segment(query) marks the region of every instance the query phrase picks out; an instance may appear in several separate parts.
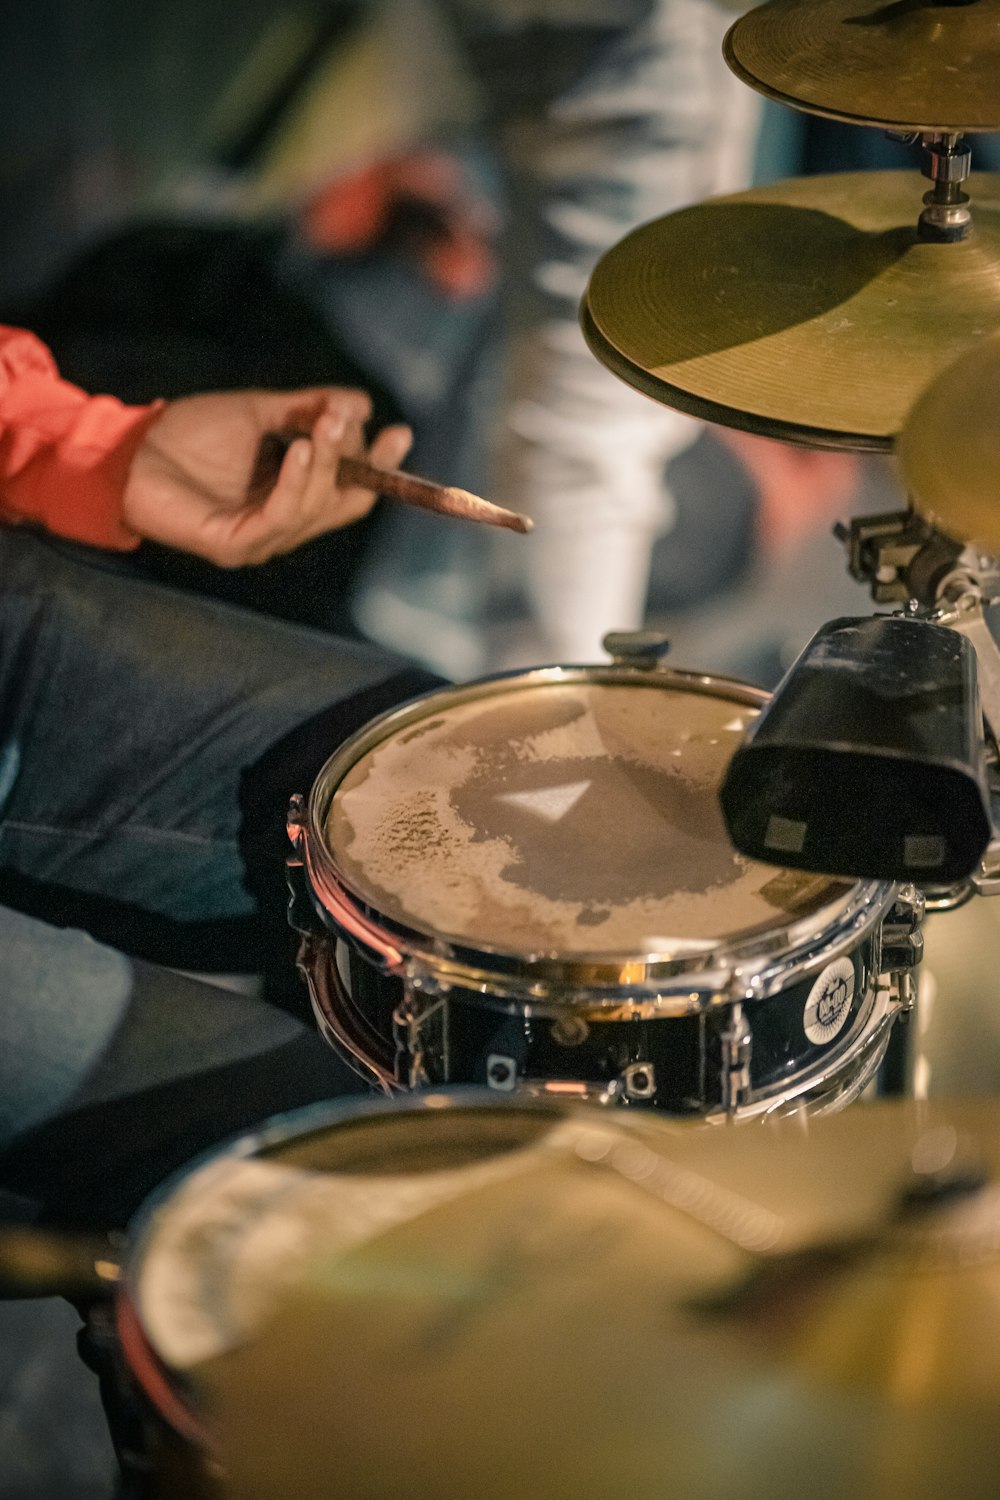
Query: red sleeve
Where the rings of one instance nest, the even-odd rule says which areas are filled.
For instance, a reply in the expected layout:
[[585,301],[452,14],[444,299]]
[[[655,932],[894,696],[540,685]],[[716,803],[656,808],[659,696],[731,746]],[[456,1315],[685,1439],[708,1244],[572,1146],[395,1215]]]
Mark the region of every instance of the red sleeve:
[[35,336],[23,330],[0,325],[0,513],[6,521],[31,521],[66,537],[101,547],[125,550],[137,547],[139,539],[121,520],[122,495],[131,460],[146,431],[162,410],[163,403],[131,408],[108,396],[91,396],[61,378],[51,353]]

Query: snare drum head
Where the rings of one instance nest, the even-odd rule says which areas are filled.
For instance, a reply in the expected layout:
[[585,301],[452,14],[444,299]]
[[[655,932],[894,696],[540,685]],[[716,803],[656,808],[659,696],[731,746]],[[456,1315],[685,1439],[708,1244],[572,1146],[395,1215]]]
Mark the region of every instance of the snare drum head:
[[731,848],[716,796],[730,757],[757,711],[750,692],[717,681],[704,691],[665,674],[662,681],[502,681],[484,696],[440,695],[425,701],[425,713],[363,752],[340,779],[319,819],[324,852],[341,878],[369,909],[405,928],[489,951],[594,956],[672,952],[711,947],[807,918],[851,889],[841,881],[754,863]]

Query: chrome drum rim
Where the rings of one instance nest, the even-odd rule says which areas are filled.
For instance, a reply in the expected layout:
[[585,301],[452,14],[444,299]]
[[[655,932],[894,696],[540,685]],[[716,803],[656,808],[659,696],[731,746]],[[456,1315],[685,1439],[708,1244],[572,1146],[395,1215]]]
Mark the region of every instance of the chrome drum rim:
[[299,844],[313,904],[322,924],[337,935],[347,935],[381,971],[398,974],[416,987],[445,993],[453,986],[485,997],[490,1004],[516,1012],[527,1006],[541,1014],[570,1011],[586,1020],[651,1019],[696,1013],[737,1000],[762,1000],[818,971],[836,955],[851,949],[879,924],[892,905],[899,887],[875,881],[856,881],[836,900],[801,918],[733,940],[683,940],[662,951],[562,955],[550,952],[520,952],[486,943],[471,944],[444,934],[402,925],[372,906],[351,882],[329,846],[323,827],[338,786],[363,755],[438,711],[503,695],[515,689],[575,684],[650,687],[694,693],[758,709],[768,701],[765,691],[731,679],[664,668],[639,668],[617,663],[576,667],[554,666],[494,675],[456,688],[435,690],[376,718],[342,745],[323,766],[309,794]]

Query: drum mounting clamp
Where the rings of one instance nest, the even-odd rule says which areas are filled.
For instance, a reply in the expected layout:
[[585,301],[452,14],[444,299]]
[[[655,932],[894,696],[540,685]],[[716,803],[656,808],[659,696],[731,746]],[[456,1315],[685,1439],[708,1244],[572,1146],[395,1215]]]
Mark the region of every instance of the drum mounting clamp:
[[909,971],[919,964],[923,955],[923,938],[921,927],[924,917],[926,903],[924,893],[914,885],[908,883],[898,890],[894,903],[885,920],[882,931],[882,951],[881,966],[884,971]]
[[895,1003],[897,1011],[911,1011],[916,1003],[917,991],[914,972],[923,959],[924,941],[921,928],[927,904],[924,893],[914,885],[908,884],[901,887],[883,925],[881,937],[881,972],[890,976],[890,983],[895,991]]

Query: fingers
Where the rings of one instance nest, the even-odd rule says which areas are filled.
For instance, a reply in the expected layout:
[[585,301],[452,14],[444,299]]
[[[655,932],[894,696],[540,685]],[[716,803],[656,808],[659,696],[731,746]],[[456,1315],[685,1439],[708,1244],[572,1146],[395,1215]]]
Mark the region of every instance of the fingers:
[[378,468],[395,469],[401,465],[412,444],[413,437],[412,430],[407,426],[401,424],[388,427],[381,431],[371,445],[368,455],[369,461]]
[[[315,422],[311,437],[296,438],[286,452],[275,485],[263,503],[229,515],[215,517],[214,560],[226,567],[261,562],[272,556],[288,552],[316,536],[351,523],[366,515],[376,500],[375,491],[355,486],[341,487],[336,474],[342,455],[365,452],[360,419],[346,420],[341,410],[325,409]],[[409,427],[395,426],[382,430],[366,455],[372,463],[385,468],[396,468],[410,447],[412,436]]]
[[256,392],[252,395],[255,418],[261,430],[297,430],[310,433],[318,419],[325,411],[343,416],[347,423],[362,426],[371,419],[372,400],[364,390],[331,386],[283,392]]
[[[206,558],[220,567],[239,567],[290,551],[323,532],[361,518],[376,499],[371,490],[338,483],[340,457],[365,454],[365,425],[371,415],[371,399],[362,391],[327,387],[289,392],[214,393],[169,402],[133,456],[122,495],[122,520],[137,536]],[[391,426],[377,436],[369,456],[379,467],[397,467],[410,445],[409,429]],[[289,434],[301,433],[286,447]]]

